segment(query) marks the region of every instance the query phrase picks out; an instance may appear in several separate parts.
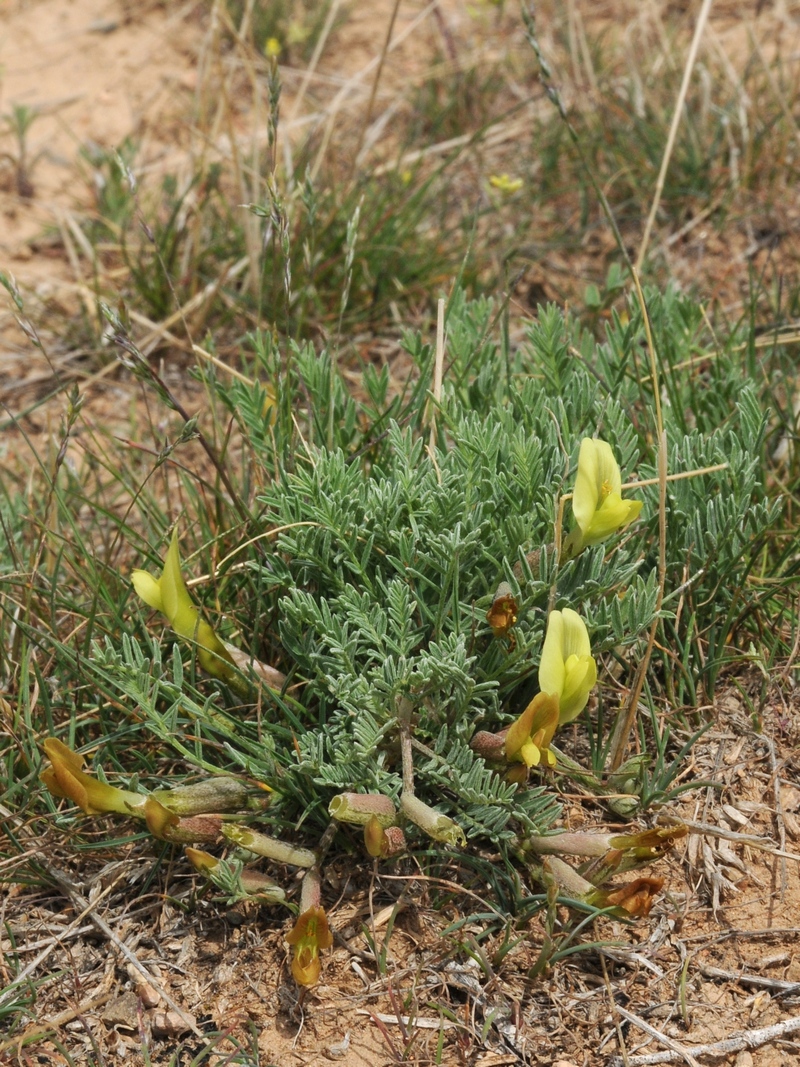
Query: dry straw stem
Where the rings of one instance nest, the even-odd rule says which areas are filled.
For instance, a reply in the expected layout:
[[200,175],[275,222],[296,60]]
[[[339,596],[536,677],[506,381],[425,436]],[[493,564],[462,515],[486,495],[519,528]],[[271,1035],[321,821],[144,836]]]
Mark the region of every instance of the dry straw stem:
[[[419,162],[435,156],[445,155],[458,148],[468,147],[480,140],[486,149],[496,148],[505,143],[516,142],[525,135],[529,134],[531,126],[530,115],[513,121],[502,117],[488,123],[477,131],[456,136],[419,149],[414,149],[381,164],[372,170],[372,174],[378,177],[390,172],[409,168]],[[528,105],[531,101],[527,99],[516,104],[508,111],[507,116]]]
[[[221,131],[224,127],[230,148],[230,161],[242,203],[261,202],[263,181],[259,161],[260,132],[266,124],[262,119],[262,80],[256,70],[247,40],[255,0],[247,0],[239,26],[234,24],[223,0],[215,0],[208,32],[198,66],[197,111],[198,117],[193,133],[200,138],[202,146],[194,173],[206,175],[209,154],[219,144]],[[236,95],[234,80],[243,69],[252,88],[253,121],[249,165],[240,152],[240,140],[237,134],[233,101]],[[242,223],[247,251],[248,285],[254,297],[258,296],[260,281],[260,221],[252,212],[245,212]],[[196,212],[191,220],[192,239],[187,245],[187,256],[195,249],[202,247],[202,212]],[[223,60],[222,32],[224,26],[235,43],[238,63]],[[182,264],[181,275],[188,274],[192,265],[187,261]],[[225,76],[220,73],[224,62]]]
[[389,50],[400,5],[400,0],[395,0],[392,10],[383,46],[377,66],[371,89],[366,111],[362,122],[356,147],[353,154],[350,178],[352,180],[356,170],[367,130],[371,120],[376,96],[387,54]]
[[653,390],[658,447],[659,526],[658,589],[653,621],[651,625],[646,649],[639,666],[626,710],[621,710],[614,727],[610,748],[609,771],[616,771],[622,763],[637,711],[655,641],[664,594],[666,578],[666,517],[667,469],[667,443],[660,398],[660,389],[655,351],[648,312],[637,272],[634,268],[632,273],[645,326]]
[[[245,541],[234,549],[216,564],[215,573],[218,574],[223,567],[238,554],[251,545],[263,540],[271,538],[284,531],[299,527],[320,527],[320,523],[313,521],[300,521],[295,523],[287,524],[268,530]],[[186,585],[190,588],[211,580],[216,574],[208,573],[187,580]],[[248,564],[244,563],[230,569],[233,572],[247,569]],[[192,556],[186,560],[187,564]]]
[[663,1045],[678,1057],[683,1059],[689,1067],[699,1067],[698,1062],[688,1049],[656,1028],[637,1015],[615,1003],[614,1010],[624,1019],[633,1024]]
[[[658,210],[667,172],[671,158],[690,82],[701,40],[713,0],[705,0],[699,14],[694,35],[687,58],[682,82],[676,102],[671,125],[656,185],[655,193],[645,228],[635,266],[637,273],[641,270],[646,254],[653,224]],[[638,279],[635,278],[637,287],[639,287]]]
[[[94,1011],[118,993],[114,989],[108,988],[100,991],[89,997],[76,1007],[65,1010],[50,1019],[42,1020],[38,1029],[26,1029],[23,1036],[17,1035],[0,1042],[0,1054],[15,1047],[19,1050],[23,1042],[27,1046],[44,1040],[57,1033],[59,1029],[76,1018]],[[22,1062],[19,1058],[16,1062]]]
[[[74,919],[55,937],[48,939],[39,953],[15,978],[0,994],[0,1007],[14,999],[21,989],[25,988],[27,979],[35,974],[40,965],[47,959],[56,948],[64,944],[74,935],[82,935],[93,927],[82,927],[81,923],[86,916],[101,903],[103,899],[110,895],[117,886],[122,875],[109,883],[95,898],[91,903],[80,909]],[[7,809],[2,809],[3,818],[8,818]],[[37,850],[33,854],[39,857],[41,853]],[[13,820],[16,828],[19,824],[17,820]],[[6,1046],[0,1044],[0,1050]],[[52,875],[52,870],[48,868]]]
[[[361,85],[364,78],[379,65],[382,56],[376,56],[342,86],[327,110],[327,119],[320,146],[310,172],[312,182],[316,180],[325,157],[337,116],[348,96]],[[439,0],[432,0],[406,28],[396,35],[385,51],[391,52],[401,45],[431,14],[438,6]]]
[[[740,1031],[723,1040],[708,1044],[697,1045],[679,1052],[672,1049],[656,1053],[619,1057],[611,1061],[611,1067],[643,1067],[650,1065],[674,1062],[680,1058],[706,1056],[718,1059],[743,1050],[758,1048],[800,1030],[800,1017],[794,1017],[763,1028]],[[617,1010],[626,1017],[630,1014],[617,1006]],[[640,1020],[636,1017],[630,1018],[636,1025],[640,1025]],[[659,1039],[666,1040],[663,1035],[659,1035]]]
[[[725,462],[706,467],[694,469],[690,471],[685,471],[667,475],[665,481],[669,483],[690,478],[701,476],[730,468],[729,464]],[[620,489],[634,489],[648,486],[661,484],[661,477],[628,482],[622,485]]]
[[445,300],[440,298],[437,305],[437,321],[436,344],[432,391],[434,406],[431,416],[431,423],[429,447],[429,453],[433,458],[436,434],[436,411],[441,403],[443,379],[443,370],[445,350]]
[[288,121],[291,125],[299,114],[300,109],[309,85],[315,73],[323,51],[341,6],[341,0],[333,0],[329,8],[323,28],[317,41],[311,58],[305,71],[300,85],[288,115]]

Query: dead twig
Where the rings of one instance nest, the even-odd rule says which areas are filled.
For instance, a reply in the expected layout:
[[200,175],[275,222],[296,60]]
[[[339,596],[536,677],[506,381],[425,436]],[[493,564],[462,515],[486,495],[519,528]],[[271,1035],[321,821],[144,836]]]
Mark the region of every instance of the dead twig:
[[656,188],[641,243],[636,263],[637,272],[642,269],[648,246],[651,232],[660,203],[666,177],[690,82],[700,44],[713,0],[704,0],[697,21],[694,35],[686,61],[682,83],[678,95],[657,181]]
[[[736,1052],[758,1048],[786,1035],[800,1031],[800,1015],[763,1028],[740,1031],[723,1040],[709,1044],[697,1045],[686,1051],[695,1057],[707,1057],[720,1058]],[[657,1053],[629,1056],[627,1062],[628,1067],[643,1067],[650,1065],[674,1062],[683,1054],[670,1049]],[[623,1067],[624,1062],[621,1057],[616,1057],[611,1063],[611,1067]]]
[[[639,1028],[662,1044],[676,1056],[683,1058],[690,1067],[699,1067],[696,1060],[689,1050],[635,1014],[616,1004],[615,1011],[626,1020]],[[635,1058],[628,1057],[628,1062],[632,1063]]]
[[710,966],[702,966],[698,969],[702,975],[709,978],[735,982],[739,984],[767,990],[777,997],[781,997],[792,994],[800,994],[800,982],[789,981],[746,973],[739,973]]

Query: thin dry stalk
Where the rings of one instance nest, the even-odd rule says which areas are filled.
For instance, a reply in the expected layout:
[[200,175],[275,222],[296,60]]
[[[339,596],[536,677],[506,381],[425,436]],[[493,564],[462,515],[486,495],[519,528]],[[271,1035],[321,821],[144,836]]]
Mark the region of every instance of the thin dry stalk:
[[437,321],[436,344],[432,392],[434,404],[431,420],[429,451],[433,457],[436,435],[436,411],[441,403],[445,346],[444,334],[445,330],[445,299],[439,299],[437,306]]
[[683,80],[679,92],[657,182],[653,200],[635,265],[637,273],[641,270],[646,254],[653,224],[658,210],[667,172],[671,158],[690,82],[701,40],[713,0],[704,0],[698,19],[684,70]]
[[[323,163],[339,111],[343,108],[345,100],[356,89],[360,87],[364,78],[375,69],[380,61],[380,56],[376,56],[343,85],[327,110],[327,120],[321,143],[311,170],[311,181],[315,180]],[[412,22],[391,41],[387,51],[393,51],[398,47],[428,18],[438,5],[439,0],[432,0]]]
[[[666,475],[666,483],[684,480],[728,469],[730,464],[726,462],[705,467]],[[621,487],[623,489],[634,489],[652,485],[658,485],[662,482],[660,477],[646,479],[624,483]]]
[[699,1067],[698,1062],[687,1048],[657,1029],[640,1017],[619,1005],[615,1005],[615,1010],[622,1018],[636,1026],[670,1050],[677,1056],[683,1058],[689,1067]]
[[141,962],[134,952],[118,936],[108,924],[96,911],[96,902],[88,902],[69,878],[59,870],[47,864],[43,864],[48,873],[58,884],[81,913],[80,918],[87,916],[98,930],[135,969],[194,1034],[199,1037],[203,1036],[194,1019],[185,1012],[172,998],[163,986]]
[[627,707],[618,717],[614,729],[610,747],[609,770],[613,772],[619,768],[622,763],[637,711],[655,641],[666,582],[666,519],[667,469],[667,440],[663,422],[657,364],[649,317],[638,275],[635,268],[632,272],[643,317],[647,340],[655,408],[655,418],[658,442],[659,527],[658,590],[654,614],[644,655],[640,663]]
[[[782,1022],[758,1029],[751,1029],[738,1032],[725,1039],[709,1044],[696,1045],[690,1050],[693,1057],[708,1056],[719,1058],[740,1051],[757,1048],[800,1030],[800,1017],[793,1017]],[[612,1061],[611,1067],[637,1067],[674,1062],[682,1055],[670,1049],[663,1052],[631,1056],[625,1061],[619,1056]]]
[[323,28],[317,41],[310,61],[305,71],[300,85],[288,115],[288,121],[291,125],[298,116],[300,109],[309,85],[314,76],[323,51],[341,6],[341,0],[333,0],[329,8]]
[[390,47],[400,3],[400,0],[395,0],[392,10],[383,46],[380,55],[372,85],[365,115],[360,129],[359,136],[353,156],[350,177],[351,182],[355,172],[358,162],[365,135],[371,121],[374,104],[386,57]]

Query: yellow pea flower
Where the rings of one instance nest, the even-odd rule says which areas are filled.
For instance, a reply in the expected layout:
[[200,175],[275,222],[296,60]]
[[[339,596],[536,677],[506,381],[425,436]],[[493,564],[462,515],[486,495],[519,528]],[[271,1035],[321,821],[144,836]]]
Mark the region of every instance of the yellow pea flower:
[[610,445],[602,440],[586,438],[581,442],[576,479],[572,502],[573,512],[577,525],[565,542],[564,551],[565,558],[571,558],[577,555],[584,547],[602,542],[633,521],[641,513],[642,501],[622,499],[621,490],[621,476],[619,466]]
[[544,644],[542,650],[538,676],[540,691],[557,697],[559,709],[559,724],[574,720],[587,704],[589,695],[597,680],[597,667],[592,656],[588,633],[584,621],[574,610],[566,608],[562,611],[552,611],[549,616]]
[[88,815],[112,812],[143,817],[147,796],[111,786],[84,772],[84,758],[55,738],[47,738],[42,745],[52,767],[42,770],[40,778],[53,796],[70,799]]
[[293,947],[292,973],[299,986],[312,986],[318,981],[321,969],[319,951],[333,946],[333,937],[328,924],[326,913],[321,906],[312,906],[302,913],[286,938],[289,945]]
[[559,704],[557,696],[541,691],[528,705],[521,715],[508,729],[505,740],[505,757],[510,762],[523,762],[528,769],[541,763],[555,767],[557,757],[550,751],[549,746],[559,722]]
[[231,654],[192,601],[181,573],[181,565],[176,529],[173,534],[165,560],[161,577],[157,579],[144,570],[134,570],[130,577],[135,590],[144,602],[165,616],[173,630],[182,638],[195,644],[199,664],[206,672],[226,682],[238,690],[242,690],[242,682],[235,669]]

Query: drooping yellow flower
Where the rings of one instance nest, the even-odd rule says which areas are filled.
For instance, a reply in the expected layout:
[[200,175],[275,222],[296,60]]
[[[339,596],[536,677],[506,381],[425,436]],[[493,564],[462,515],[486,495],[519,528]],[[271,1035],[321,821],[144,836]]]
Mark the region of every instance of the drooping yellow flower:
[[[510,586],[507,582],[501,582],[495,593],[492,604],[486,616],[493,633],[495,637],[502,638],[508,636],[510,629],[518,622],[518,606]],[[509,639],[515,644],[513,636]]]
[[622,499],[621,490],[621,476],[619,466],[610,445],[602,440],[586,438],[581,443],[572,506],[577,526],[570,534],[565,544],[565,557],[571,558],[578,554],[584,547],[602,542],[633,521],[641,513],[642,501]]
[[587,901],[597,907],[603,908],[612,907],[619,909],[620,914],[646,918],[650,913],[656,897],[663,887],[665,879],[651,876],[642,876],[616,889],[606,889],[598,888],[587,896]]
[[509,727],[505,740],[505,756],[509,762],[523,762],[528,769],[541,763],[555,767],[557,757],[550,751],[549,746],[559,722],[559,705],[557,696],[549,693],[541,692],[531,701],[517,720]]
[[597,667],[592,656],[588,633],[584,622],[578,613],[566,607],[561,611],[552,611],[548,618],[547,629],[540,662],[538,677],[541,692],[557,696],[559,709],[559,724],[574,720],[587,704],[589,695],[597,680]]
[[301,914],[286,939],[289,944],[294,950],[292,962],[292,973],[299,986],[312,986],[318,981],[321,969],[319,951],[332,947],[333,939],[324,909],[320,906],[312,906]]
[[199,609],[192,601],[182,576],[177,534],[175,528],[165,560],[161,577],[157,579],[144,570],[134,570],[130,578],[137,594],[151,607],[164,615],[172,628],[180,637],[195,644],[199,665],[208,673],[230,684],[235,688],[241,688],[241,681],[235,669],[233,658],[208,622],[202,616]]
[[70,799],[88,815],[110,812],[143,817],[147,796],[111,786],[84,772],[84,758],[55,738],[47,738],[42,745],[52,766],[42,771],[40,777],[50,792],[57,797]]

